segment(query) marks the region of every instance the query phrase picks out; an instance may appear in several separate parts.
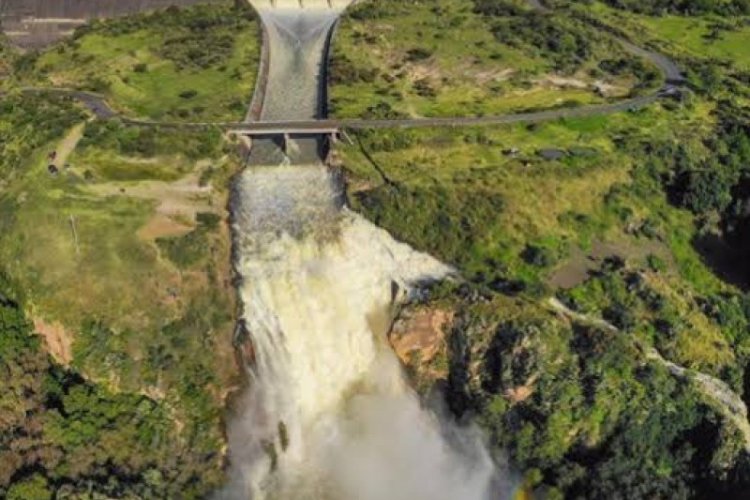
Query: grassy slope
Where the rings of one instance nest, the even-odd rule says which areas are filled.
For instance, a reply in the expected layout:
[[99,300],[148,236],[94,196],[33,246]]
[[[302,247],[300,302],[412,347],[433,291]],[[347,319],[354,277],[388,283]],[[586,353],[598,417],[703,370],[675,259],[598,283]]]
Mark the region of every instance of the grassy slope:
[[635,36],[659,41],[667,44],[669,48],[685,55],[702,58],[708,57],[728,62],[740,69],[746,70],[750,69],[750,52],[747,47],[750,42],[750,26],[747,19],[727,19],[716,16],[689,17],[670,15],[655,17],[619,11],[596,1],[592,8],[587,9],[589,13],[597,15],[618,28],[627,30]]
[[[0,130],[8,132],[10,152],[30,141],[35,150],[18,156],[5,156],[12,162],[2,166],[4,182],[0,190],[0,273],[14,281],[33,320],[58,327],[65,342],[72,341],[72,355],[50,346],[46,347],[62,362],[67,363],[91,380],[106,384],[110,390],[146,394],[166,404],[181,428],[179,438],[204,459],[205,488],[219,480],[223,391],[233,383],[230,340],[233,326],[233,292],[229,282],[229,234],[224,224],[228,179],[238,165],[221,151],[220,136],[209,132],[148,131],[150,142],[138,137],[138,129],[128,129],[114,123],[107,125],[89,124],[81,141],[82,117],[69,102],[44,104],[44,97],[26,101],[11,96],[0,114]],[[43,117],[55,122],[58,136],[47,134],[41,143],[30,140],[41,123],[24,123],[26,117],[40,117],[45,107],[60,109],[60,118],[54,120],[51,110]],[[184,214],[161,219],[149,232],[143,230],[156,219],[161,196]],[[61,156],[66,149],[73,149],[65,160],[60,156],[54,160],[61,171],[56,177],[47,172],[47,152],[56,150]],[[198,196],[180,194],[198,183],[214,187]],[[152,143],[151,151],[145,154],[122,146]],[[23,108],[28,104],[40,114],[36,116]],[[196,223],[196,213],[214,213],[212,217],[202,215]]]
[[[0,78],[2,81],[6,80],[11,70],[11,64],[15,55],[13,51],[9,48],[8,42],[4,34],[0,33]],[[3,84],[0,84],[0,88],[2,88]]]
[[[245,10],[235,10],[227,3],[185,8],[175,12],[145,14],[97,23],[80,31],[80,35],[69,41],[64,41],[46,50],[33,61],[33,67],[24,73],[20,83],[29,85],[70,87],[104,92],[114,107],[128,114],[152,119],[226,121],[238,120],[243,117],[254,86],[259,56],[258,22]],[[197,93],[191,97],[185,92]]]
[[[700,255],[690,246],[693,234],[692,217],[683,211],[670,208],[663,196],[652,193],[646,198],[634,192],[631,176],[635,161],[628,152],[617,147],[614,140],[624,135],[655,138],[673,136],[675,115],[657,107],[634,113],[545,124],[529,129],[524,126],[411,132],[410,145],[390,151],[378,151],[381,137],[363,137],[362,142],[374,161],[395,186],[386,186],[356,145],[342,150],[344,163],[351,173],[350,193],[354,206],[407,242],[458,265],[467,277],[489,284],[496,278],[522,280],[536,287],[574,264],[596,244],[606,243],[641,262],[652,252],[673,264],[670,275],[675,287],[685,279],[695,291],[721,290],[723,286],[702,263]],[[685,131],[706,129],[708,107],[698,106],[695,110],[678,112]],[[550,147],[568,149],[585,148],[584,156],[570,157],[560,162],[546,162],[537,156],[538,149]],[[524,260],[524,250],[530,245],[546,249],[552,257],[549,264],[540,267]],[[629,228],[646,223],[658,226],[661,233],[657,239],[627,233]],[[685,333],[720,340],[720,335],[714,327]],[[680,357],[683,363],[701,365],[701,355]],[[518,158],[504,155],[502,150],[519,148]],[[706,359],[714,357],[713,348],[706,341]],[[719,351],[726,349],[721,341]]]
[[[715,125],[714,102],[698,99],[685,106],[668,103],[637,112],[529,126],[361,133],[354,145],[340,147],[353,206],[400,238],[457,265],[477,293],[461,288],[435,291],[433,306],[457,311],[442,373],[447,378],[453,410],[478,412],[495,445],[502,446],[525,471],[528,485],[553,485],[552,493],[605,497],[618,490],[625,495],[679,495],[681,486],[668,480],[689,475],[691,466],[670,453],[652,455],[652,450],[675,450],[688,442],[707,456],[716,453],[712,467],[730,469],[738,456],[731,426],[725,426],[711,447],[686,436],[693,426],[707,426],[701,435],[711,441],[716,425],[697,422],[707,400],[684,386],[676,390],[669,376],[643,360],[642,346],[653,346],[674,362],[721,377],[742,393],[748,348],[745,295],[716,276],[693,244],[702,234],[692,213],[672,206],[650,172],[649,160],[638,145],[666,143],[685,145],[695,158],[712,156],[705,143]],[[678,18],[638,18],[639,24],[653,26],[655,31],[637,32],[634,19],[614,23],[638,39],[670,45],[672,53],[712,58],[718,46],[697,41],[697,32],[675,29],[707,21]],[[554,293],[584,313],[607,318],[629,333],[616,336],[550,314],[545,298]],[[558,162],[544,162],[535,153],[545,147],[583,150]],[[721,50],[740,69],[745,63],[745,51]],[[730,44],[740,48],[744,30],[721,35]],[[614,254],[623,258],[624,264],[603,261]],[[511,147],[521,150],[516,158],[502,153]],[[557,287],[561,277],[569,278],[564,291]],[[655,434],[663,439],[652,448],[649,441]],[[714,97],[742,97],[718,92]]]
[[[379,14],[362,20],[355,13],[344,18],[336,34],[333,57],[334,79],[331,91],[332,113],[342,117],[362,116],[373,104],[386,103],[398,113],[414,116],[490,115],[525,109],[544,108],[574,103],[582,104],[602,101],[591,88],[597,78],[588,74],[602,58],[624,56],[617,45],[601,44],[592,60],[586,61],[571,75],[563,75],[578,81],[583,88],[563,84],[553,85],[544,77],[557,74],[551,61],[539,50],[529,46],[498,43],[491,30],[491,22],[472,11],[473,3],[468,0],[433,0],[426,2],[392,2],[373,9]],[[616,85],[621,93],[627,93],[634,83],[632,76],[613,77],[604,75],[604,79]],[[424,57],[410,55],[414,50],[424,50]],[[351,79],[346,77],[351,71],[361,76]]]

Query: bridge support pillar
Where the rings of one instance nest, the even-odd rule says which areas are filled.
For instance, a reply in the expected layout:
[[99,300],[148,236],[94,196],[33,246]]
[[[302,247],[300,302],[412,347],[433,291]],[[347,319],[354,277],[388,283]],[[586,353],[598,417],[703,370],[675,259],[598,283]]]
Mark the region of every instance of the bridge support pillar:
[[290,135],[289,133],[284,133],[283,136],[283,142],[282,149],[285,154],[289,154],[289,144],[291,140]]

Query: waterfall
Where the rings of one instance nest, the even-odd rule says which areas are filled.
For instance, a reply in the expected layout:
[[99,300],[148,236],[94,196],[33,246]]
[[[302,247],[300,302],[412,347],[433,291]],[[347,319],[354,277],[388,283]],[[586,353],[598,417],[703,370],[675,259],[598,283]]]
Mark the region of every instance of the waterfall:
[[399,363],[386,341],[394,306],[406,298],[418,283],[443,278],[452,271],[447,266],[400,243],[343,205],[341,181],[326,166],[317,166],[250,167],[236,180],[234,202],[235,267],[240,277],[239,293],[244,310],[241,318],[252,341],[254,363],[248,367],[249,388],[236,406],[236,413],[228,427],[231,484],[218,496],[225,498],[313,500],[475,500],[497,498],[496,469],[477,432],[444,422],[422,405],[405,380]]
[[[254,139],[246,170],[234,181],[233,206],[234,267],[239,278],[239,297],[243,308],[241,324],[250,341],[243,344],[248,364],[248,388],[236,404],[228,425],[230,476],[227,487],[217,495],[224,499],[285,500],[485,500],[503,498],[504,486],[477,430],[460,427],[424,407],[403,376],[401,367],[386,339],[396,307],[413,294],[421,283],[446,278],[453,270],[431,257],[417,252],[346,208],[341,178],[321,163],[326,147],[326,137],[289,136]],[[260,120],[312,120],[325,114],[325,67],[330,39],[338,16],[352,0],[250,0],[264,23],[265,43],[263,77],[254,97]]]

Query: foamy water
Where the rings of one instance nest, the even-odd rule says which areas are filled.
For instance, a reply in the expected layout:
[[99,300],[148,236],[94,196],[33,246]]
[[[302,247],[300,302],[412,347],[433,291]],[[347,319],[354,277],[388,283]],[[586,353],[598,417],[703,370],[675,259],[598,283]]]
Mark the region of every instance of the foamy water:
[[385,341],[395,304],[406,298],[417,283],[443,278],[452,271],[447,266],[392,239],[389,234],[342,206],[341,187],[336,177],[324,166],[298,167],[260,167],[247,170],[238,181],[235,207],[236,269],[241,276],[240,297],[244,307],[243,319],[254,346],[256,364],[249,372],[251,384],[229,429],[232,482],[223,494],[225,498],[380,500],[443,500],[500,498],[490,492],[497,471],[477,432],[440,421],[435,414],[423,408],[403,377],[400,365]]
[[[452,269],[429,256],[417,252],[345,207],[341,178],[316,160],[322,137],[290,140],[282,152],[278,140],[254,140],[248,168],[236,181],[233,206],[236,273],[240,276],[239,293],[243,309],[242,322],[252,343],[254,363],[248,367],[249,385],[228,425],[230,481],[219,497],[232,499],[277,500],[480,500],[501,498],[503,490],[495,466],[477,430],[459,427],[424,408],[407,383],[386,338],[396,306],[407,298],[421,282],[444,279]],[[263,120],[308,119],[320,116],[325,93],[324,68],[328,38],[338,16],[351,0],[251,0],[265,23],[270,51],[267,88],[261,99]]]

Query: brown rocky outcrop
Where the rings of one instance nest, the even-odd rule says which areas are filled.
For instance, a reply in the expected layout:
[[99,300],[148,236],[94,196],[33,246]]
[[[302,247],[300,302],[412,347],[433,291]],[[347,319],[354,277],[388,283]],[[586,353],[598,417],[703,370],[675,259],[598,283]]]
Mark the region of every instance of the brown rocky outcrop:
[[455,313],[451,310],[422,306],[404,309],[395,322],[389,336],[389,341],[399,359],[417,379],[425,381],[432,381],[446,377],[448,372],[446,338],[452,325]]

